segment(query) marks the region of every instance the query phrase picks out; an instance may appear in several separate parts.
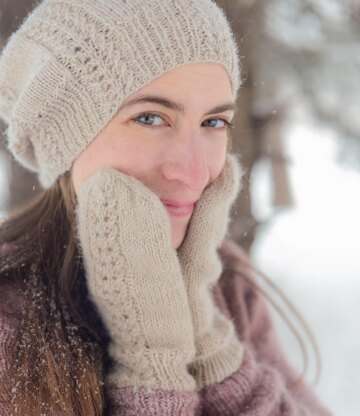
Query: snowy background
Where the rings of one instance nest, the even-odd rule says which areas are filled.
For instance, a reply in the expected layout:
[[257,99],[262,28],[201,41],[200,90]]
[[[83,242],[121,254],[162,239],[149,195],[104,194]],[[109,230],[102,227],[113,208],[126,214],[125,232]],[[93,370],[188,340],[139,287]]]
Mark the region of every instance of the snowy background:
[[[260,231],[253,247],[252,261],[268,274],[291,300],[311,327],[318,342],[322,361],[321,380],[313,387],[323,402],[338,416],[358,416],[360,411],[360,248],[360,172],[345,167],[337,162],[339,141],[331,130],[320,129],[304,120],[293,120],[286,126],[285,141],[286,152],[290,159],[289,173],[295,200],[295,207],[276,214],[270,225]],[[253,208],[257,216],[263,219],[271,214],[269,174],[267,163],[259,163],[253,173]],[[301,371],[302,359],[298,345],[282,320],[274,313],[286,350],[292,363]],[[315,374],[313,359],[307,379],[312,384]]]

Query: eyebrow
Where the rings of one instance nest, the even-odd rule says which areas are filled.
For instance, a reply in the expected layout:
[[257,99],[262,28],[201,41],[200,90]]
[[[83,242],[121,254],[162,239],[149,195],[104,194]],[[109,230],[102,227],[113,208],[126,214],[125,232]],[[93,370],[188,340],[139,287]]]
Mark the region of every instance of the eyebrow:
[[[183,113],[185,112],[185,108],[181,103],[177,103],[163,97],[150,95],[143,95],[129,101],[122,106],[121,106],[120,110],[140,103],[153,103],[158,104],[165,107],[178,112]],[[209,110],[205,115],[216,113],[221,113],[229,110],[236,111],[236,103],[224,103],[226,104],[219,105]]]

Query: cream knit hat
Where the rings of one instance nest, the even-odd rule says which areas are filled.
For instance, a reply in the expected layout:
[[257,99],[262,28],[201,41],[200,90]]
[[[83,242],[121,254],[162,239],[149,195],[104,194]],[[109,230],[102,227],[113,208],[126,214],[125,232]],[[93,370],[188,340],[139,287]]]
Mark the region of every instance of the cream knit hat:
[[222,64],[228,72],[232,85],[234,101],[241,82],[238,51],[234,36],[223,10],[210,0],[44,0],[27,18],[17,32],[12,35],[0,57],[0,116],[8,125],[7,134],[9,150],[20,163],[30,170],[38,173],[39,180],[44,189],[53,185],[57,178],[71,168],[72,163],[110,121],[126,98],[165,72],[182,65],[199,62],[213,62]]

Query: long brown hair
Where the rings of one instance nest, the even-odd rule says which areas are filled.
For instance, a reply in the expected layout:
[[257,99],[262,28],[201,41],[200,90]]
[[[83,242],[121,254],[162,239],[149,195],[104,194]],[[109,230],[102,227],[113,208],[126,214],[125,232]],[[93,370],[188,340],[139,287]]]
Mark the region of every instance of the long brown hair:
[[20,324],[19,333],[10,373],[0,381],[0,394],[12,396],[12,413],[33,416],[61,410],[62,414],[78,416],[103,415],[104,411],[103,377],[110,360],[106,353],[109,337],[94,306],[88,298],[85,276],[82,260],[76,243],[75,220],[75,193],[69,172],[60,178],[52,188],[42,191],[33,199],[0,224],[0,247],[5,243],[11,244],[11,250],[0,252],[0,290],[5,284],[9,284],[22,293],[26,301]]
[[[8,242],[12,250],[0,252],[0,289],[8,283],[25,295],[26,303],[20,322],[20,328],[10,372],[0,382],[0,396],[6,392],[11,399],[12,413],[30,416],[36,416],[54,411],[60,411],[68,416],[87,416],[104,414],[106,401],[104,394],[104,375],[111,365],[111,360],[106,351],[110,338],[103,325],[95,306],[88,297],[84,267],[76,240],[75,193],[69,171],[49,189],[42,192],[0,224],[0,247]],[[310,339],[320,362],[317,346],[312,334],[299,314],[282,293],[267,276],[248,261],[244,264],[261,277],[282,296],[289,308],[300,321]],[[268,293],[251,281],[257,289],[263,293],[278,311],[298,339],[305,358],[304,372],[306,370],[307,358],[303,340],[287,317]]]

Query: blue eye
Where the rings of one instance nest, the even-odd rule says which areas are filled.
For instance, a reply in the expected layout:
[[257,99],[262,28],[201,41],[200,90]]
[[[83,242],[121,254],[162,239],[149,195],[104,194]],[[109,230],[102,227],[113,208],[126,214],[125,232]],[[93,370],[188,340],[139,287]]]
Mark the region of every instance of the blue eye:
[[[219,118],[215,119],[209,119],[204,122],[210,122],[211,126],[207,126],[207,127],[211,127],[217,129],[223,129],[226,127],[233,128],[234,126],[233,124],[224,119]],[[217,122],[221,122],[223,124],[219,126],[221,127],[215,127],[216,123]]]
[[[136,121],[147,126],[156,126],[160,124],[158,123],[153,124],[150,122],[155,120],[153,119],[156,119],[164,121],[163,118],[155,114],[151,113],[143,113],[133,119]],[[141,118],[144,121],[140,121]]]
[[[163,125],[164,119],[160,116],[156,114],[152,113],[142,113],[134,118],[133,120],[138,123],[145,126],[154,127],[158,127]],[[209,127],[213,129],[222,130],[225,128],[233,128],[234,124],[224,119],[220,118],[215,118],[213,119],[209,119],[203,122],[206,123],[210,123],[204,127]],[[220,127],[219,123],[220,121]]]

